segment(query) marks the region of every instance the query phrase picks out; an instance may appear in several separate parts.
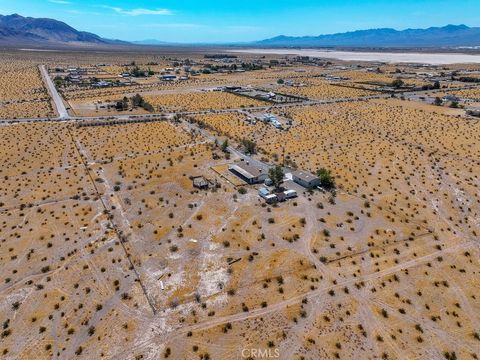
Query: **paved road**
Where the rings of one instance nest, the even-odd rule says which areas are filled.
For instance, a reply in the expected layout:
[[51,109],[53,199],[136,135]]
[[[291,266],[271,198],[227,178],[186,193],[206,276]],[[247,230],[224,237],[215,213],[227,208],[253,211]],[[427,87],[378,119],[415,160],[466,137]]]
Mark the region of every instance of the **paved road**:
[[[46,73],[46,68],[44,78],[47,85],[51,86],[54,92],[50,91],[57,107],[57,110],[60,116],[56,118],[28,118],[6,119],[0,120],[0,123],[21,123],[71,120],[75,121],[94,120],[120,120],[139,119],[157,118],[161,116],[173,117],[174,115],[187,116],[204,115],[202,114],[226,113],[252,111],[270,111],[274,109],[320,105],[345,102],[386,98],[391,96],[388,94],[340,99],[316,100],[310,100],[296,103],[278,104],[274,104],[244,108],[237,108],[195,111],[183,111],[171,113],[131,114],[96,116],[70,116],[66,110],[61,98],[51,80]],[[40,69],[44,68],[43,64]]]
[[[157,118],[161,116],[173,117],[174,115],[189,116],[216,113],[226,113],[252,111],[270,111],[274,109],[311,106],[358,101],[387,98],[391,98],[391,94],[381,94],[350,98],[315,100],[309,100],[297,103],[277,104],[244,108],[221,109],[215,110],[189,111],[182,111],[173,113],[147,114],[142,114],[134,115],[130,114],[83,117],[77,116],[73,117],[68,114],[61,97],[58,93],[44,65],[39,66],[45,82],[48,85],[49,91],[56,105],[60,117],[54,118],[34,118],[6,119],[0,120],[0,124],[11,123],[22,123],[52,121],[60,121],[111,120],[120,120],[153,118]],[[397,97],[402,95],[406,97],[419,96],[429,96],[429,94],[442,90],[422,90],[408,91],[401,93],[396,93]],[[453,89],[449,89],[450,91],[471,88],[476,86],[469,85]]]
[[54,102],[60,119],[69,119],[70,117],[66,109],[62,99],[58,93],[56,88],[53,82],[49,76],[45,65],[40,65],[39,68],[42,75],[44,81],[48,88],[48,90]]

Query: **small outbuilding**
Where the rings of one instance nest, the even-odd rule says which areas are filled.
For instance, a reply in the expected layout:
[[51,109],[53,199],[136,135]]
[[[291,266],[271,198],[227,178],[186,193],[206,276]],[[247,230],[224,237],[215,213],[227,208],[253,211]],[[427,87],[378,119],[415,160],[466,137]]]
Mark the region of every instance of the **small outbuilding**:
[[163,75],[162,77],[161,75],[161,80],[166,81],[175,81],[177,78],[177,76],[173,75]]
[[193,177],[192,179],[193,185],[194,187],[202,190],[206,190],[209,189],[209,185],[210,185],[207,179],[206,180],[203,176],[199,176],[197,177]]
[[454,95],[446,95],[442,100],[445,102],[459,102],[460,100],[461,99]]
[[292,173],[292,178],[294,182],[308,189],[312,189],[320,185],[321,183],[320,178],[308,172],[304,171],[296,171]]

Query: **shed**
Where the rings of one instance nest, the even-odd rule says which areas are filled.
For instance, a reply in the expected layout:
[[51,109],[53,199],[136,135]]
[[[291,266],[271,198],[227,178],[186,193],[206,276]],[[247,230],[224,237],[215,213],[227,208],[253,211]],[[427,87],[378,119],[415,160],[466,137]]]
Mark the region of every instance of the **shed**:
[[209,187],[209,182],[202,176],[197,176],[199,177],[195,177],[192,179],[194,187],[200,189],[208,189]]
[[459,102],[460,100],[461,99],[456,96],[452,95],[448,95],[443,98],[443,101],[448,102]]
[[177,79],[178,78],[174,75],[163,75],[162,77],[161,75],[161,80],[166,81],[173,81]]

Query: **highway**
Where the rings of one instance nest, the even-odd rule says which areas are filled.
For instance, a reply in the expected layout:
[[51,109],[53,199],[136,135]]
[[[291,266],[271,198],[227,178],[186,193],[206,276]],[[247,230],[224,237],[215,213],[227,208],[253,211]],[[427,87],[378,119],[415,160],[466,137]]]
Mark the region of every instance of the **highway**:
[[39,68],[43,79],[53,100],[58,114],[60,119],[69,119],[70,117],[67,111],[62,99],[57,90],[53,82],[49,76],[45,65],[40,65]]

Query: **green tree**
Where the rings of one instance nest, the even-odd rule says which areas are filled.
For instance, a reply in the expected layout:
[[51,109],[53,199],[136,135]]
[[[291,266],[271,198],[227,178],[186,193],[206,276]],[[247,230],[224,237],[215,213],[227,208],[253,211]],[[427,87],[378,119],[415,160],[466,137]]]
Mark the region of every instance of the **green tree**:
[[283,183],[284,175],[283,171],[281,167],[277,165],[278,166],[273,167],[269,169],[269,177],[272,181],[275,188],[276,189],[278,190],[282,184]]
[[392,81],[391,85],[395,88],[401,88],[404,84],[404,82],[400,79],[396,79]]
[[128,98],[126,97],[124,97],[122,101],[122,108],[123,110],[127,110],[128,108]]
[[282,79],[278,79],[277,82],[277,84],[281,85],[284,84],[284,80]]
[[440,97],[436,97],[433,104],[437,106],[442,106],[443,102],[441,98]]
[[331,188],[335,188],[335,181],[333,176],[331,173],[331,171],[325,168],[321,168],[317,171],[317,175],[320,179],[322,187],[324,187],[328,189]]
[[143,106],[143,109],[149,112],[153,112],[154,111],[154,107],[149,103],[148,102],[144,102],[142,108]]
[[459,108],[459,103],[456,101],[452,101],[451,105],[450,103],[450,108]]
[[223,152],[227,152],[227,150],[229,146],[228,139],[226,139],[221,145],[221,149]]
[[433,87],[433,89],[440,89],[440,85],[439,81],[435,81]]
[[142,107],[144,104],[144,100],[141,95],[137,94],[131,98],[132,106],[135,107]]
[[142,73],[139,67],[137,66],[135,66],[130,73],[130,74],[135,77],[139,77],[143,74]]
[[255,154],[256,152],[256,147],[257,147],[255,142],[247,139],[243,139],[242,141],[242,145],[244,146],[247,153],[251,154]]
[[59,76],[56,76],[54,79],[55,86],[58,88],[59,87],[63,84],[63,78]]

